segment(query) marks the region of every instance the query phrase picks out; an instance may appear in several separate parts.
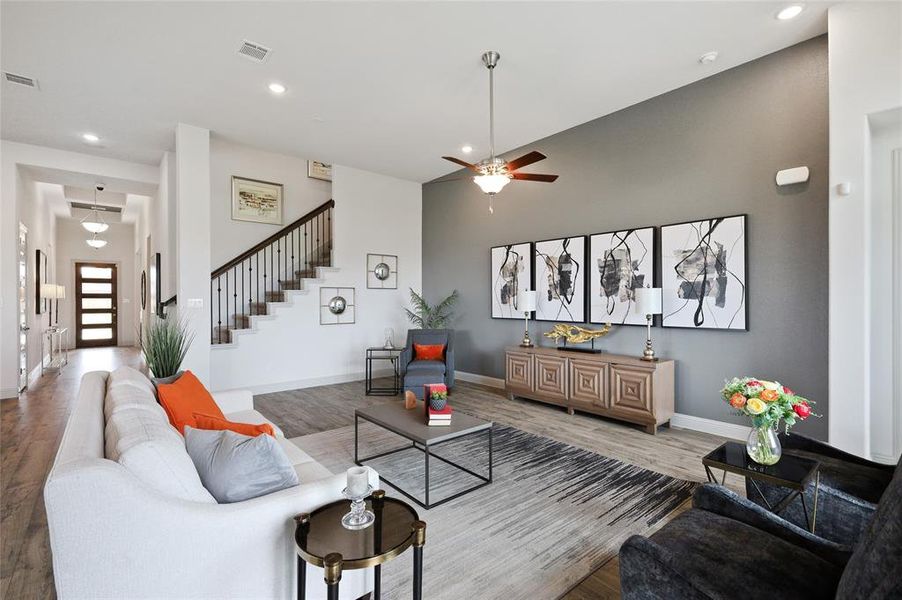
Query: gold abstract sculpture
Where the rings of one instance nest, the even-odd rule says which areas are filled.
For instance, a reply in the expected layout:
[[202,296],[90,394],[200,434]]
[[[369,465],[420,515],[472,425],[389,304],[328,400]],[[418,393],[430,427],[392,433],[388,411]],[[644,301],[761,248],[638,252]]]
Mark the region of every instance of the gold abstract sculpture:
[[602,329],[596,330],[588,329],[574,325],[560,324],[554,325],[551,331],[544,333],[544,337],[558,341],[562,339],[570,343],[584,343],[607,335],[611,329],[611,323],[606,323]]

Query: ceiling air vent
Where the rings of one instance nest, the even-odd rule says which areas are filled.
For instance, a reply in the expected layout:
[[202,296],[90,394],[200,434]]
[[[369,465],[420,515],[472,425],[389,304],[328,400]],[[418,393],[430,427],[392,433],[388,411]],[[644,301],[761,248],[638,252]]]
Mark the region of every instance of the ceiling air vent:
[[8,72],[4,72],[5,79],[9,82],[33,88],[38,88],[38,83],[36,79],[31,78],[24,76],[19,75]]
[[257,43],[246,40],[245,39],[238,50],[238,54],[255,62],[264,62],[268,57],[271,52],[271,49]]
[[[72,201],[71,200],[70,205],[74,209],[94,210],[95,206],[94,204]],[[118,213],[122,213],[122,208],[117,206],[112,206],[96,205],[96,210],[104,212]]]

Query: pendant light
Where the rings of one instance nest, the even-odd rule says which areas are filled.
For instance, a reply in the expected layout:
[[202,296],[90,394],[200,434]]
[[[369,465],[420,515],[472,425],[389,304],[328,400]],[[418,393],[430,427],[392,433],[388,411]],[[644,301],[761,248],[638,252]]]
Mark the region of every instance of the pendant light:
[[103,191],[104,187],[103,185],[96,185],[94,193],[94,202],[92,206],[92,212],[81,220],[81,225],[88,231],[95,234],[105,232],[109,227],[109,225],[105,223],[99,213],[97,205],[97,191]]
[[95,232],[91,238],[86,240],[87,244],[95,249],[101,248],[107,245],[107,241],[102,239],[98,239]]

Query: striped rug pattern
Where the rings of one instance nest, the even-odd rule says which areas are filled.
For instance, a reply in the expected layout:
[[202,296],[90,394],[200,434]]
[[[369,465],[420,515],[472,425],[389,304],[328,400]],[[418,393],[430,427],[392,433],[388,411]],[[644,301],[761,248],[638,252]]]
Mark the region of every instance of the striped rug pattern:
[[[425,549],[424,596],[429,599],[556,599],[616,554],[621,544],[628,536],[646,531],[688,499],[697,483],[676,479],[544,437],[496,424],[494,431],[494,483],[428,511],[416,506],[421,518],[427,523],[427,541]],[[333,472],[340,472],[353,464],[354,427],[343,428],[296,438],[291,441]],[[365,463],[407,491],[422,499],[424,474],[423,452],[410,449]],[[481,474],[487,471],[487,435],[480,435],[439,445],[434,452]],[[430,461],[430,494],[433,502],[476,483],[476,479],[437,460]],[[412,561],[408,553],[383,567],[384,599],[410,598]],[[374,425],[360,421],[361,457],[408,445],[407,441]],[[388,495],[405,498],[386,485]]]

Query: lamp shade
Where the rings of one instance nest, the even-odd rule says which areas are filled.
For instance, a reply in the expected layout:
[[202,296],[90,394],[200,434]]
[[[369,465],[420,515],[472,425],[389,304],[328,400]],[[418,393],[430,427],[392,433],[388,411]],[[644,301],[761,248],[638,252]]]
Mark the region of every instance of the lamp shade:
[[56,284],[42,283],[40,287],[41,297],[43,299],[56,299],[57,297]]
[[65,286],[61,285],[57,285],[56,288],[56,299],[65,299],[66,297],[66,293]]
[[635,291],[636,302],[634,311],[639,314],[662,314],[662,288],[648,288],[637,288]]
[[510,177],[502,174],[488,174],[484,175],[473,176],[473,180],[485,194],[494,194],[500,192],[510,181]]
[[531,312],[536,310],[536,291],[528,290],[530,291],[524,291],[520,293],[519,310],[522,312]]

